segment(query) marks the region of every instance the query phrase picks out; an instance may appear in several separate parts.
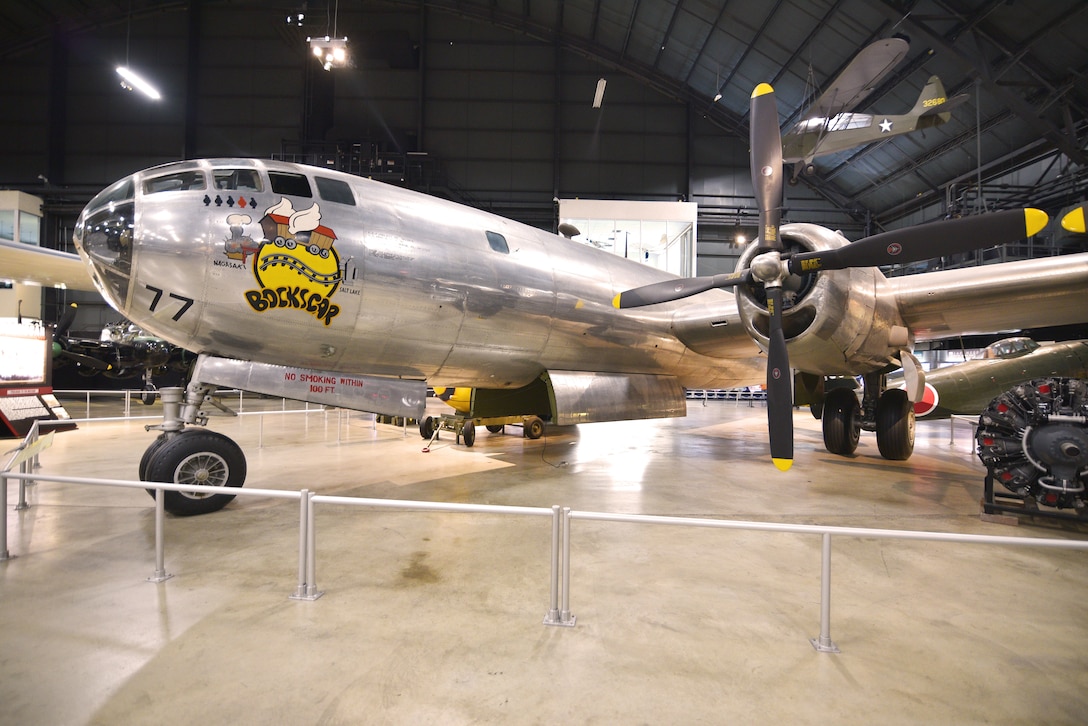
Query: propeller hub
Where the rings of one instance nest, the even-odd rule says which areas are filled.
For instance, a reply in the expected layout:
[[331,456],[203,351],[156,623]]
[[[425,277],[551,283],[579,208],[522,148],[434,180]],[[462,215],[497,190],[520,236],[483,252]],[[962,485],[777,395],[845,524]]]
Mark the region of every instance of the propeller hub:
[[762,282],[766,285],[771,285],[776,283],[780,284],[785,275],[780,255],[777,251],[770,251],[759,255],[753,258],[750,269],[754,277]]

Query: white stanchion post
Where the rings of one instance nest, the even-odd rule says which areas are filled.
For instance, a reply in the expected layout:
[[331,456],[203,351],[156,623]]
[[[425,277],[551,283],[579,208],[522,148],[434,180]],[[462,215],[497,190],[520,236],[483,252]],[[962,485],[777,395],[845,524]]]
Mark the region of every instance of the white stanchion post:
[[308,489],[303,489],[300,493],[299,551],[298,566],[298,579],[296,591],[289,599],[307,600],[306,593],[308,528],[310,499]]
[[165,508],[165,491],[156,488],[155,501],[155,532],[156,566],[155,573],[146,580],[155,583],[162,582],[173,577],[173,575],[166,573],[164,559],[164,530]]
[[[30,435],[30,442],[33,443],[37,441],[40,435],[39,419],[35,419],[32,424]],[[39,453],[35,453],[32,459],[31,468],[40,468],[41,464],[40,465]]]
[[[28,504],[26,500],[26,487],[29,482],[25,479],[20,479],[19,486],[19,494],[18,501],[15,507],[16,512],[28,509]],[[24,461],[19,464],[19,470],[20,474],[28,474],[28,461]]]
[[830,581],[831,569],[830,565],[831,549],[831,534],[825,532],[822,536],[822,565],[821,588],[821,623],[820,636],[809,640],[818,652],[840,653],[839,649],[830,638],[830,604],[831,586]]
[[315,600],[321,597],[325,592],[317,590],[316,579],[316,546],[315,509],[313,501],[313,492],[307,494],[309,501],[307,515],[307,539],[306,600]]
[[550,607],[543,624],[548,625],[560,625],[559,618],[560,613],[558,608],[559,588],[560,536],[560,516],[561,508],[557,505],[553,505],[551,558],[550,581]]
[[0,471],[0,516],[0,548],[0,561],[11,559],[8,548],[7,535],[7,515],[6,511],[7,504],[8,484],[7,473],[4,471]]
[[562,571],[562,605],[559,624],[572,628],[576,623],[576,616],[571,614],[569,601],[570,583],[570,538],[571,508],[563,508],[562,547],[561,567]]

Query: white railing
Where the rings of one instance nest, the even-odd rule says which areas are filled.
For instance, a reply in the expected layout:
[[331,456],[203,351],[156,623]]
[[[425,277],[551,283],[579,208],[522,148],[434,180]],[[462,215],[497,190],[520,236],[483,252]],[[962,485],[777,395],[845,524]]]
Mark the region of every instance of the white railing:
[[[84,398],[85,414],[84,418],[76,422],[116,420],[120,418],[128,419],[161,418],[161,414],[153,416],[133,416],[132,411],[132,401],[133,397],[141,398],[145,391],[138,389],[111,390],[91,389],[66,389],[62,390],[54,390],[53,394],[60,400],[69,401],[76,397]],[[91,417],[91,401],[91,397],[116,398],[124,398],[123,416],[119,417]],[[244,391],[236,389],[218,389],[212,394],[218,398],[237,397],[237,412],[241,414],[244,410]],[[282,410],[286,410],[287,399],[281,399]],[[153,410],[150,406],[146,410]]]
[[[131,395],[142,393],[134,390],[116,391],[94,391],[68,390],[66,391],[54,391],[55,394],[87,394],[87,402],[86,417],[81,419],[74,418],[40,421],[41,426],[47,427],[68,424],[85,424],[148,420],[162,420],[161,414],[139,416],[131,414]],[[328,414],[332,409],[319,405],[312,408],[309,402],[280,398],[280,409],[271,409],[252,411],[244,411],[243,391],[222,389],[216,392],[222,397],[238,395],[237,409],[232,416],[243,417],[254,416],[258,418],[258,448],[263,448],[264,419],[266,416],[323,413]],[[123,416],[90,416],[90,396],[96,395],[119,396],[125,394],[125,409]],[[353,411],[349,409],[336,408],[337,422],[337,444],[341,443],[343,424],[349,422]],[[377,414],[357,412],[353,412],[370,421],[372,429],[377,429]],[[294,404],[303,403],[303,408],[287,408],[288,400]],[[407,419],[401,425],[403,435],[407,435],[408,428]],[[39,426],[37,420],[33,426]]]
[[977,428],[979,416],[975,415],[974,416],[954,414],[949,416],[950,428],[950,438],[949,445],[953,445],[955,442],[955,425],[958,420],[971,426],[973,432],[975,428]]
[[[573,510],[556,506],[549,508],[482,505],[317,495],[306,488],[297,491],[248,488],[231,488],[228,493],[244,497],[272,497],[297,500],[299,504],[299,546],[296,589],[289,597],[298,600],[317,600],[323,593],[316,585],[316,509],[318,504],[387,509],[456,513],[466,512],[514,516],[552,516],[552,542],[550,554],[549,607],[543,623],[547,625],[573,627],[577,621],[570,609],[571,522],[577,520],[650,525],[663,525],[818,535],[822,537],[820,614],[820,632],[809,641],[819,652],[839,652],[830,636],[831,566],[832,536],[1052,548],[1088,551],[1088,541],[842,527],[644,515],[631,515]],[[25,487],[28,483],[49,482],[72,484],[223,494],[222,487],[74,477],[47,474],[9,471],[23,450],[22,464],[30,462],[30,444],[25,441],[0,474],[0,502],[7,506],[9,480],[20,481],[20,495],[16,509],[26,509]],[[165,520],[163,496],[157,494],[155,508],[155,571],[148,581],[161,582],[171,577],[165,570],[164,538]],[[0,560],[10,559],[7,539],[7,519],[0,516]]]

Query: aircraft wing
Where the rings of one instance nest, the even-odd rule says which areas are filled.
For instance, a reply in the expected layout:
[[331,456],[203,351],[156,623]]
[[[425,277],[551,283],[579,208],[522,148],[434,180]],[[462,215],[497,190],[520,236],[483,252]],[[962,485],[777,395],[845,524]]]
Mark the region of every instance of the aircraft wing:
[[919,341],[936,339],[965,334],[978,334],[1018,330],[1029,327],[1039,327],[1041,319],[1051,326],[1083,322],[1083,292],[1088,281],[1088,252],[1006,263],[891,278],[886,281],[896,298],[903,319]]
[[30,282],[42,285],[89,291],[95,291],[88,269],[78,255],[30,245],[0,241],[0,278],[17,282]]
[[900,38],[889,38],[876,41],[860,51],[837,77],[823,92],[808,110],[805,118],[821,117],[829,118],[841,113],[852,111],[905,56],[909,48],[908,42]]

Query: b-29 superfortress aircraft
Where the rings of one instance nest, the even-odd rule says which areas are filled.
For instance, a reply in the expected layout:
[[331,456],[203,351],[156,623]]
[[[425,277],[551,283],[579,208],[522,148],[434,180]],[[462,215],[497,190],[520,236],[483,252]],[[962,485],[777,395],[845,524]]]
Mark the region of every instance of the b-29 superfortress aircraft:
[[[890,459],[907,459],[914,448],[913,400],[920,398],[922,373],[909,352],[915,340],[1087,320],[1088,253],[886,279],[877,265],[931,258],[1022,239],[1043,227],[1047,215],[1034,209],[999,212],[893,231],[851,243],[838,233],[809,223],[779,225],[784,169],[774,92],[762,83],[752,96],[752,177],[761,214],[760,233],[730,275],[684,279],[502,217],[355,176],[296,164],[252,159],[216,159],[177,162],[137,172],[106,188],[85,207],[73,235],[84,266],[53,254],[40,273],[76,286],[89,270],[95,288],[134,325],[199,355],[186,389],[164,403],[165,420],[139,465],[143,480],[241,486],[246,458],[233,440],[201,426],[212,389],[225,386],[396,416],[420,417],[428,386],[472,387],[509,415],[533,414],[560,425],[685,415],[685,388],[724,388],[767,382],[771,457],[781,469],[793,462],[792,370],[819,400],[825,376],[864,376],[864,396],[829,393],[822,406],[824,442],[832,453],[852,455],[861,429],[875,431],[880,453]],[[217,510],[234,497],[169,494],[167,507],[184,515]],[[886,389],[885,374],[904,365],[910,390]],[[5,247],[0,262],[16,264]]]

